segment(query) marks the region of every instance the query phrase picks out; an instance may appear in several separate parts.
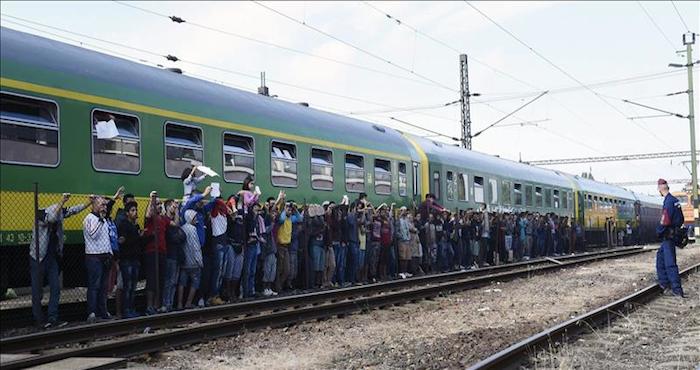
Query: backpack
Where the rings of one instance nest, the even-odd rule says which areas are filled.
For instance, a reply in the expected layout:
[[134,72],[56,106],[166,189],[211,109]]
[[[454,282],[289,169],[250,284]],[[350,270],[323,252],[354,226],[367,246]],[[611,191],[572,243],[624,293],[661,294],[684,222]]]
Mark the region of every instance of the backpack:
[[170,251],[172,247],[176,252],[178,264],[183,264],[185,259],[185,252],[184,250],[187,237],[185,233],[181,228],[177,226],[169,225],[166,231],[166,240],[167,250]]

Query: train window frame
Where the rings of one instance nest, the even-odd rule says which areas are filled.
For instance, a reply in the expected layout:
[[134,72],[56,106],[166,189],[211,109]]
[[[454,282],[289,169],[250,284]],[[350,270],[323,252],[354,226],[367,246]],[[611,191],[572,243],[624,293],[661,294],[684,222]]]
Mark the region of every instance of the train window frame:
[[559,196],[561,209],[568,209],[568,193],[570,193],[566,190],[561,190]]
[[[227,180],[226,175],[225,167],[226,163],[226,154],[249,157],[253,157],[253,172],[252,176],[254,179],[257,172],[256,164],[257,166],[257,159],[255,154],[256,144],[257,146],[254,136],[241,134],[237,132],[231,131],[222,131],[222,177],[225,182],[230,183],[243,183],[244,181]],[[230,151],[226,151],[226,135],[236,136],[242,138],[250,139],[252,142],[252,155],[248,154],[239,153]]]
[[[299,155],[298,146],[296,143],[282,140],[272,139],[269,146],[270,170],[270,181],[273,186],[287,188],[298,188],[299,184],[299,171],[298,167],[299,163]],[[288,163],[294,163],[295,167],[295,179],[294,185],[282,184],[276,184],[272,173],[274,161],[280,161]],[[275,148],[275,144],[293,147],[293,154],[287,150],[291,158],[287,158],[282,150],[278,148],[279,151],[282,157],[273,157],[273,153],[276,153],[273,148]]]
[[412,176],[413,192],[413,196],[414,198],[418,196],[419,194],[419,163],[414,161],[412,161]]
[[164,153],[163,157],[164,161],[164,168],[166,177],[171,178],[176,178],[180,180],[181,174],[173,175],[168,174],[168,170],[167,163],[168,160],[167,155],[167,150],[168,146],[175,147],[186,148],[196,150],[195,146],[190,146],[182,144],[168,143],[167,130],[169,125],[184,127],[185,128],[198,130],[200,134],[200,148],[197,150],[201,150],[202,154],[202,160],[200,165],[205,165],[204,154],[205,142],[203,129],[199,126],[196,125],[183,123],[174,121],[166,120],[163,126],[163,133]]
[[552,208],[558,209],[561,208],[561,204],[560,195],[561,193],[559,189],[552,189],[552,203],[551,201]]
[[534,193],[535,207],[542,208],[544,207],[544,200],[543,187],[541,186],[535,186],[534,189]]
[[[399,196],[404,197],[408,196],[408,173],[407,169],[408,169],[406,162],[398,162],[398,190]],[[403,171],[401,170],[403,165]]]
[[51,99],[12,92],[4,90],[0,90],[0,96],[8,95],[13,97],[32,100],[44,103],[51,103],[55,109],[55,114],[51,115],[54,119],[55,125],[49,125],[41,122],[30,120],[23,120],[6,116],[3,117],[0,110],[0,126],[5,124],[17,126],[28,127],[38,130],[56,131],[56,164],[46,164],[34,162],[7,160],[3,160],[0,156],[0,163],[7,164],[33,166],[37,167],[56,168],[61,164],[61,138],[60,107],[57,101]]
[[441,198],[441,180],[440,171],[437,171],[437,170],[433,172],[433,196],[434,194],[436,200],[440,200]]
[[446,171],[446,200],[450,201],[454,201],[456,197],[455,194],[455,181],[454,172],[450,170]]
[[501,180],[500,192],[501,194],[502,203],[505,205],[511,205],[512,201],[512,181],[508,180]]
[[[393,175],[392,160],[378,157],[374,157],[374,163],[373,172],[374,178],[373,182],[375,194],[380,195],[391,195],[393,191]],[[378,177],[377,172],[380,167],[377,166],[378,161],[386,162],[388,164],[389,182],[389,188],[388,192],[381,192],[378,190],[377,181]],[[381,169],[386,171],[385,169],[381,168]]]
[[488,190],[489,188],[489,204],[493,205],[497,205],[500,198],[499,194],[499,190],[498,181],[496,178],[489,178],[488,181],[489,185]]
[[[525,201],[523,185],[522,183],[517,183],[513,182],[513,204],[519,206],[523,206],[525,205]],[[519,203],[518,201],[518,195],[520,199]]]
[[[113,173],[134,175],[138,175],[142,172],[143,159],[141,142],[142,135],[140,118],[136,114],[127,113],[94,107],[91,111],[90,115],[91,157],[91,162],[93,169],[98,172]],[[95,140],[114,140],[112,139],[98,139],[94,125],[95,115],[96,112],[135,118],[137,124],[138,134],[138,139],[128,138],[132,141],[136,141],[138,144],[138,149],[139,151],[138,156],[139,162],[137,171],[130,171],[118,170],[103,168],[98,168],[95,162]],[[122,136],[120,135],[116,137]]]
[[[468,202],[469,200],[469,193],[468,189],[469,179],[468,174],[459,172],[457,176],[457,200],[461,202]],[[460,197],[460,185],[463,189],[463,197]]]
[[[333,151],[329,148],[324,147],[312,146],[310,152],[310,159],[309,157],[310,165],[310,185],[313,190],[328,191],[333,191],[335,186],[335,164],[334,155]],[[331,173],[330,176],[330,181],[331,185],[330,188],[326,187],[318,187],[314,185],[313,170],[314,166],[326,168],[330,168]],[[330,154],[330,164],[314,163],[314,151],[318,151],[327,152],[327,154]]]
[[525,197],[526,207],[535,207],[534,198],[534,185],[530,184],[524,184],[525,190]]
[[547,187],[543,188],[544,200],[544,208],[552,208],[552,189],[550,188],[545,188]]
[[[486,182],[486,178],[483,176],[479,176],[475,175],[472,177],[472,181],[474,192],[474,202],[479,203],[486,204],[486,196],[485,192]],[[477,181],[477,178],[481,180],[479,184]],[[480,186],[477,189],[477,183]],[[481,198],[481,200],[478,199]]]
[[[361,193],[365,192],[366,188],[366,174],[365,157],[363,154],[348,152],[347,151],[343,157],[344,161],[344,168],[345,188],[347,192],[357,193]],[[353,170],[362,172],[362,189],[358,190],[353,190],[348,187],[348,156],[356,157],[360,159],[362,165],[360,170],[352,169]]]

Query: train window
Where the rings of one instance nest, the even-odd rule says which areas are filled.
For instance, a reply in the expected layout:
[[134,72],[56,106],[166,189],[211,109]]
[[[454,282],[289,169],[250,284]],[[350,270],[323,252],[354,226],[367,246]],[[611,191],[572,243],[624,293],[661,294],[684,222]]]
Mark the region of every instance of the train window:
[[479,176],[475,176],[473,177],[474,185],[474,201],[477,203],[483,203],[485,202],[484,191],[484,178]]
[[331,151],[322,149],[312,148],[311,155],[311,185],[313,189],[324,190],[333,190],[334,185],[333,170],[333,154]]
[[271,144],[271,178],[273,186],[292,187],[296,187],[298,182],[297,169],[297,158],[296,145],[292,144],[273,141]]
[[507,181],[502,181],[501,186],[501,196],[503,204],[507,205],[511,204],[511,182]]
[[544,207],[549,208],[553,207],[552,206],[552,189],[546,188],[544,190]]
[[166,122],[165,129],[165,148],[166,150],[165,163],[166,176],[180,178],[185,168],[189,168],[193,165],[199,165],[203,164],[203,151],[202,130],[198,127],[173,123],[171,122]]
[[399,161],[398,168],[398,177],[399,195],[402,196],[406,196],[407,194],[407,168],[406,163],[400,162]]
[[497,180],[495,179],[489,179],[489,183],[490,203],[493,204],[497,204],[498,202],[498,189]]
[[526,206],[532,207],[534,206],[533,197],[533,189],[532,185],[526,185],[525,188],[525,196]]
[[560,208],[560,195],[559,190],[555,189],[553,191],[553,208]]
[[346,154],[345,159],[345,166],[346,190],[350,192],[363,192],[365,189],[365,181],[364,158],[358,155]]
[[[140,124],[139,119],[135,116],[100,110],[93,110],[92,115],[92,159],[94,168],[99,171],[117,172],[124,173],[139,173],[141,165],[140,156]],[[100,138],[96,128],[98,124],[104,125],[108,123],[113,123],[116,128],[108,137]]]
[[568,193],[567,191],[563,191],[562,190],[560,199],[561,203],[561,208],[566,209],[568,209]]
[[255,145],[253,137],[244,136],[228,133],[224,133],[223,140],[223,166],[224,180],[229,182],[242,183],[247,176],[254,176],[255,172]]
[[447,200],[454,200],[455,196],[454,181],[454,173],[451,171],[447,171],[446,174],[447,195]]
[[391,194],[392,188],[392,183],[391,162],[388,160],[379,159],[375,159],[375,165],[374,172],[375,180],[374,178],[375,192],[378,194],[384,195]]
[[592,195],[588,194],[586,197],[586,208],[590,209],[594,208],[593,207]]
[[468,182],[468,175],[462,173],[458,173],[457,180],[458,200],[461,201],[468,201],[468,194],[466,190],[466,185]]
[[567,203],[568,203],[566,208],[569,209],[571,209],[573,206],[574,205],[573,200],[573,193],[571,192],[567,192]]
[[440,199],[440,195],[441,191],[440,192],[441,187],[440,178],[440,173],[439,171],[435,171],[433,175],[433,195],[434,193],[436,199]]
[[540,187],[535,187],[535,206],[538,207],[543,207],[543,199],[542,188]]
[[412,165],[412,169],[413,191],[413,195],[414,197],[418,195],[419,193],[419,173],[418,168],[419,164],[417,162],[413,162]]
[[514,204],[517,205],[523,205],[523,203],[522,184],[515,183],[514,185],[513,183],[514,195]]
[[16,95],[3,92],[0,95],[0,161],[4,163],[12,163],[45,166],[57,166],[59,162],[59,122],[58,107],[56,103],[50,101]]

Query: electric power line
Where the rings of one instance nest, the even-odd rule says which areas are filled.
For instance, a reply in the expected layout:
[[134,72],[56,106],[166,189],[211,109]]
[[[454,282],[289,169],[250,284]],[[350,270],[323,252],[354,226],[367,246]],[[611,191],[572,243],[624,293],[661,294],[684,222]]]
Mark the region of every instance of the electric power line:
[[670,1],[673,7],[681,22],[685,28],[687,32],[690,32],[690,28],[689,28],[681,14],[676,6],[675,2],[672,0]]
[[670,45],[674,52],[676,51],[676,47],[670,39],[660,27],[656,22],[649,12],[646,9],[640,1],[637,1],[638,6],[640,7],[654,26],[668,43]]
[[[624,117],[626,119],[627,115],[618,108],[589,87],[584,84],[568,72],[534,49],[510,31],[490,17],[488,15],[472,4],[465,0],[465,3],[484,17],[500,29],[541,59],[560,72],[595,95],[600,100]],[[639,125],[636,121],[631,121],[636,125],[641,128],[651,136],[661,143],[668,146],[654,133],[643,126]]]
[[[114,3],[141,11],[153,15],[170,20],[175,23],[188,25],[194,27],[199,28],[232,37],[291,52],[346,66],[388,76],[394,78],[405,80],[426,85],[436,86],[426,80],[412,78],[395,74],[365,66],[313,53],[298,49],[251,37],[199,23],[176,16],[171,16],[124,2],[118,1],[114,1]],[[455,89],[443,86],[438,87],[445,88],[456,93]]]
[[288,15],[285,13],[253,0],[254,3],[265,9],[291,21],[299,24],[316,32],[358,51],[375,59],[383,62],[430,82],[436,85],[450,90],[454,92],[458,91],[411,69],[403,66],[361,47],[340,38],[300,20]]

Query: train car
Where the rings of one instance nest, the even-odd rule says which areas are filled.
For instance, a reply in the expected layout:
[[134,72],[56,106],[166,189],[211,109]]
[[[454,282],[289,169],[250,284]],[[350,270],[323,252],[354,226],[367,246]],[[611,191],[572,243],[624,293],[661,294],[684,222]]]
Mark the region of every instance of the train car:
[[584,227],[587,242],[593,244],[606,244],[606,220],[612,218],[616,222],[615,226],[619,229],[624,229],[627,222],[635,222],[635,210],[634,205],[636,200],[634,193],[625,189],[578,176],[572,176],[572,180],[576,182],[577,186],[576,194],[577,192],[576,200],[579,205],[579,212],[577,219],[582,220]]
[[663,206],[663,198],[659,196],[654,196],[635,193],[635,208],[636,226],[640,240],[649,242],[658,240],[656,233],[656,228],[659,224]]
[[573,184],[567,177],[557,172],[520,163],[473,151],[468,151],[455,146],[417,137],[410,137],[426,155],[429,166],[423,166],[428,169],[421,177],[430,180],[428,187],[442,205],[450,209],[480,209],[485,206],[488,210],[514,212],[529,211],[543,213],[553,212],[565,216],[573,216],[575,207],[572,196]]
[[[182,198],[182,170],[194,164],[204,164],[222,175],[207,180],[220,182],[223,196],[237,192],[246,175],[254,175],[265,197],[274,196],[283,188],[289,200],[311,203],[366,192],[372,202],[406,204],[420,197],[413,178],[422,165],[415,148],[396,130],[200,80],[167,70],[147,66],[29,34],[2,28],[0,47],[1,98],[0,187],[0,242],[4,261],[20,261],[8,267],[23,273],[9,275],[27,278],[28,262],[25,257],[33,223],[33,187],[38,182],[40,207],[46,207],[64,192],[80,195],[111,194],[121,184],[143,202],[151,190],[158,190],[161,197]],[[82,215],[66,220],[66,258],[79,261]],[[113,118],[120,134],[110,139],[98,139],[95,123]]]
[[[428,191],[436,194],[443,205],[451,209],[484,208],[496,211],[552,212],[582,220],[589,216],[588,228],[599,227],[599,219],[605,215],[629,217],[629,205],[635,200],[623,189],[405,134],[391,128],[208,82],[166,69],[155,68],[3,27],[0,36],[0,258],[4,283],[7,276],[11,286],[26,286],[29,280],[27,251],[34,219],[34,187],[38,187],[39,208],[57,201],[65,191],[85,200],[88,194],[109,194],[122,185],[143,204],[150,190],[158,190],[162,198],[182,198],[181,172],[193,164],[204,164],[222,175],[206,180],[220,182],[223,196],[237,192],[245,176],[254,176],[265,197],[276,196],[280,189],[298,203],[317,203],[366,192],[372,202],[411,206],[420,202]],[[63,273],[64,286],[82,285],[82,214],[66,220],[65,265],[80,267]],[[96,124],[113,119],[118,133],[105,139],[97,135]],[[638,201],[641,211],[653,203]]]

